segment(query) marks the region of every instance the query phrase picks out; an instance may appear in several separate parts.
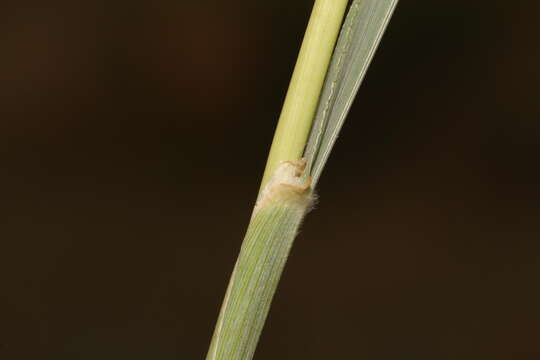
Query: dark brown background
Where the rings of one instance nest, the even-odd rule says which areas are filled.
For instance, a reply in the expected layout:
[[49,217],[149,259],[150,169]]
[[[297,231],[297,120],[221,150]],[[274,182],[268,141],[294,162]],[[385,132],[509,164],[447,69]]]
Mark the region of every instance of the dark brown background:
[[[183,1],[7,1],[0,6],[0,359],[202,359],[205,354],[226,284],[248,220],[272,134],[313,1],[234,1]],[[410,0],[400,3],[320,183],[320,204],[307,220],[293,250],[257,352],[257,359],[537,359],[539,355],[540,201],[538,159],[540,154],[538,17],[540,7],[536,1],[454,1]]]

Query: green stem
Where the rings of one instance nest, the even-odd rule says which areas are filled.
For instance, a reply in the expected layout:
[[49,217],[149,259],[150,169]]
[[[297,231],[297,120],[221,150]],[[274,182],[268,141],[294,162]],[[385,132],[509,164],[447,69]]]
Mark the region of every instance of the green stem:
[[257,203],[232,274],[206,360],[248,360],[252,358],[288,255],[299,226],[311,201],[310,179],[303,176],[305,161],[299,161],[304,150],[330,60],[348,0],[316,0],[295,68],[271,148]]
[[[277,286],[299,226],[312,201],[312,192],[359,86],[398,0],[354,0],[343,28],[330,71],[327,70],[347,1],[343,0],[317,0],[314,7],[276,131],[258,198],[243,244],[232,274],[206,360],[250,360],[253,356]],[[316,105],[320,102],[316,122],[312,125]],[[319,101],[321,89],[326,75],[325,89]],[[309,133],[310,137],[308,147],[304,150]]]
[[281,162],[296,160],[301,157],[305,147],[323,84],[348,0],[316,0],[298,57],[273,140],[262,182],[261,189],[265,186],[271,176]]

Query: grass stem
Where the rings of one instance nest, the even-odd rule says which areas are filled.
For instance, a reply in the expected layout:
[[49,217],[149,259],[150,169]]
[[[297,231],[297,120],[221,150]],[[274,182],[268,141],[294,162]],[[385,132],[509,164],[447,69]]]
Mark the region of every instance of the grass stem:
[[299,227],[313,199],[313,190],[379,42],[398,0],[353,0],[335,50],[334,47],[348,0],[316,0],[275,133],[258,197],[243,243],[230,280],[206,360],[251,360],[253,356],[281,275]]
[[263,188],[280,163],[284,161],[294,161],[301,157],[305,147],[324,81],[348,0],[317,0],[314,5],[287,93],[269,154],[261,186]]

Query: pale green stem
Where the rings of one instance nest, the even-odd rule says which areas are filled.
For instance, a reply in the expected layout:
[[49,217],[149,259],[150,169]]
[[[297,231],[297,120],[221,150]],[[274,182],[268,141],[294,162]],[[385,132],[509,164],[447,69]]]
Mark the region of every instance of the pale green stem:
[[[327,70],[347,2],[346,0],[316,0],[276,131],[256,205],[238,258],[232,274],[206,360],[251,360],[253,356],[275,292],[291,247],[301,222],[312,200],[312,190],[315,185],[373,55],[398,0],[354,0],[341,34],[328,75]],[[316,122],[311,125],[318,102],[319,106]],[[319,102],[321,88],[326,75],[325,89]],[[306,149],[308,133],[311,138]]]
[[295,160],[301,157],[304,150],[326,74],[348,1],[344,0],[316,0],[304,38],[275,133],[266,166],[261,186],[262,189],[281,162]]
[[241,250],[232,274],[206,360],[248,360],[252,359],[280,277],[299,226],[311,201],[310,177],[303,177],[305,162],[299,161],[305,148],[321,90],[348,0],[316,0],[272,144],[256,207],[251,219]]

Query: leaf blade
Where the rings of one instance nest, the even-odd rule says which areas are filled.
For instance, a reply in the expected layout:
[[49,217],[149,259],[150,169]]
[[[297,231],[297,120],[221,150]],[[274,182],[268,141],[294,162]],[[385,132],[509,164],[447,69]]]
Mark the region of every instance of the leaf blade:
[[397,4],[398,0],[354,0],[349,10],[339,37],[331,64],[325,80],[310,136],[304,155],[308,164],[309,173],[313,180],[313,186],[316,185],[356,95]]

